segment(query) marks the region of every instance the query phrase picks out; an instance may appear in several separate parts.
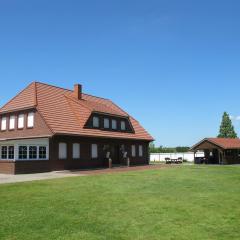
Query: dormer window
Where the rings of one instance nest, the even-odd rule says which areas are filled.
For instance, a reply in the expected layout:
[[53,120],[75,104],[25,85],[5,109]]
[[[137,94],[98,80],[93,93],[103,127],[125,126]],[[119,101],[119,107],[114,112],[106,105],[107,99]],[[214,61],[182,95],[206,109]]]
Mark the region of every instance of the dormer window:
[[18,117],[18,128],[20,129],[24,128],[24,114],[20,114]]
[[115,130],[117,129],[117,122],[114,118],[112,121],[112,129]]
[[15,115],[11,115],[10,117],[9,124],[9,128],[10,130],[14,130],[15,128]]
[[7,118],[6,117],[2,117],[1,122],[1,130],[4,131],[6,130],[7,126]]
[[98,128],[99,128],[99,117],[95,117],[97,116],[93,117],[93,127]]
[[33,128],[34,126],[34,114],[35,113],[31,112],[29,114],[28,112],[27,123],[27,127],[29,128]]
[[104,118],[104,128],[108,129],[110,124],[109,121],[109,119],[108,118]]
[[125,121],[121,121],[121,130],[124,131],[126,130],[126,122]]

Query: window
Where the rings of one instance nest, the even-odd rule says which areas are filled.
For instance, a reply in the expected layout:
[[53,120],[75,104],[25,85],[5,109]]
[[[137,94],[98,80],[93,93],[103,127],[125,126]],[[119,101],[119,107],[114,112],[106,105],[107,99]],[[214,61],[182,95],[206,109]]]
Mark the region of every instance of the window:
[[28,113],[27,123],[27,127],[30,128],[32,128],[34,125],[34,113],[32,112],[30,113]]
[[59,143],[59,159],[66,159],[67,157],[67,144],[65,143]]
[[93,127],[99,128],[97,127],[99,127],[99,118],[97,117],[93,117]]
[[37,159],[37,146],[29,146],[29,159]]
[[14,159],[14,146],[8,146],[8,159]]
[[109,119],[108,118],[104,118],[104,128],[109,128]]
[[46,159],[47,157],[47,147],[45,146],[39,146],[39,159]]
[[143,146],[141,145],[139,145],[139,156],[142,157],[143,155]]
[[15,115],[11,115],[10,117],[9,124],[9,129],[11,130],[15,129]]
[[1,159],[7,159],[7,146],[2,146],[1,149]]
[[116,130],[117,128],[117,121],[113,119],[112,122],[112,129]]
[[125,121],[121,121],[121,130],[124,130],[122,131],[126,130],[126,125]]
[[98,148],[97,144],[92,144],[91,147],[91,157],[93,158],[97,158],[98,156]]
[[19,159],[23,160],[27,159],[27,146],[19,146],[18,157]]
[[20,114],[18,117],[18,127],[19,129],[24,128],[24,114]]
[[136,155],[136,146],[134,145],[132,145],[132,157],[135,157]]
[[4,131],[6,130],[7,126],[7,118],[6,117],[2,117],[1,122],[1,130]]
[[74,143],[73,146],[73,159],[80,159],[80,144],[76,143]]

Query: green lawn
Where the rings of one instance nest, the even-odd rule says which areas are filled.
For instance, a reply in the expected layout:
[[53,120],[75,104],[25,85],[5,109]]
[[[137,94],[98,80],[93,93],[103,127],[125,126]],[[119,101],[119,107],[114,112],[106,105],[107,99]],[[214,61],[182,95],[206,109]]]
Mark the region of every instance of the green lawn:
[[191,240],[224,239],[240,239],[240,166],[184,166],[183,167],[112,174],[70,178],[14,184],[0,185],[0,239],[33,240],[65,239],[69,240],[76,239],[109,239],[129,239],[134,240],[141,239],[145,240],[164,239],[180,240],[185,239]]

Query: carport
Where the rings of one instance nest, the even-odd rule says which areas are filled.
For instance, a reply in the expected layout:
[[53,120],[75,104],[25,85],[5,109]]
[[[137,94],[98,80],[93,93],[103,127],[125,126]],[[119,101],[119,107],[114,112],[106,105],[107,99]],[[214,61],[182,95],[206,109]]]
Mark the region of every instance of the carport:
[[240,162],[240,139],[220,138],[206,138],[201,141],[192,147],[191,149],[194,153],[194,162],[196,163],[200,163],[196,157],[195,158],[195,154],[199,151],[204,151],[205,157],[203,162],[207,164],[239,164]]

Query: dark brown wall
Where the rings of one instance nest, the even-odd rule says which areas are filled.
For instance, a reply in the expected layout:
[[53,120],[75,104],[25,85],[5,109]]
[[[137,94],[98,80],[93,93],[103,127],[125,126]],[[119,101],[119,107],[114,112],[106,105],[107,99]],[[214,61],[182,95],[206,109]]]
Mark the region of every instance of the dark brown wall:
[[[34,127],[32,128],[27,128],[27,115],[28,113],[34,110],[26,111],[18,112],[14,113],[15,117],[15,129],[13,130],[9,130],[9,116],[14,114],[6,114],[1,116],[7,116],[7,130],[5,131],[1,131],[0,129],[0,139],[3,138],[8,138],[12,139],[17,138],[21,138],[25,137],[30,138],[36,136],[48,135],[52,135],[51,131],[50,131],[45,122],[39,113],[35,110],[34,111],[35,112],[34,117]],[[24,114],[25,118],[25,125],[23,129],[17,129],[18,115],[20,114]],[[1,123],[1,118],[0,121]]]
[[[50,144],[50,151],[51,165],[53,170],[84,168],[88,168],[107,167],[108,163],[105,157],[105,153],[103,150],[104,145],[108,145],[121,146],[123,143],[125,146],[125,148],[128,153],[128,157],[130,158],[130,165],[141,165],[149,163],[149,156],[148,147],[149,143],[145,141],[139,141],[133,140],[135,141],[123,140],[111,139],[89,138],[74,137],[64,136],[54,136]],[[68,155],[67,160],[58,160],[58,147],[60,142],[67,143]],[[79,143],[81,147],[81,159],[72,159],[72,143]],[[91,144],[98,144],[98,159],[91,159]],[[131,145],[136,145],[136,157],[133,158],[131,155]],[[139,144],[143,146],[143,157],[138,157],[138,148]],[[120,164],[126,164],[122,160]]]
[[35,173],[46,172],[51,171],[50,165],[48,160],[36,160],[32,161],[16,161],[15,164],[15,174],[30,173]]

